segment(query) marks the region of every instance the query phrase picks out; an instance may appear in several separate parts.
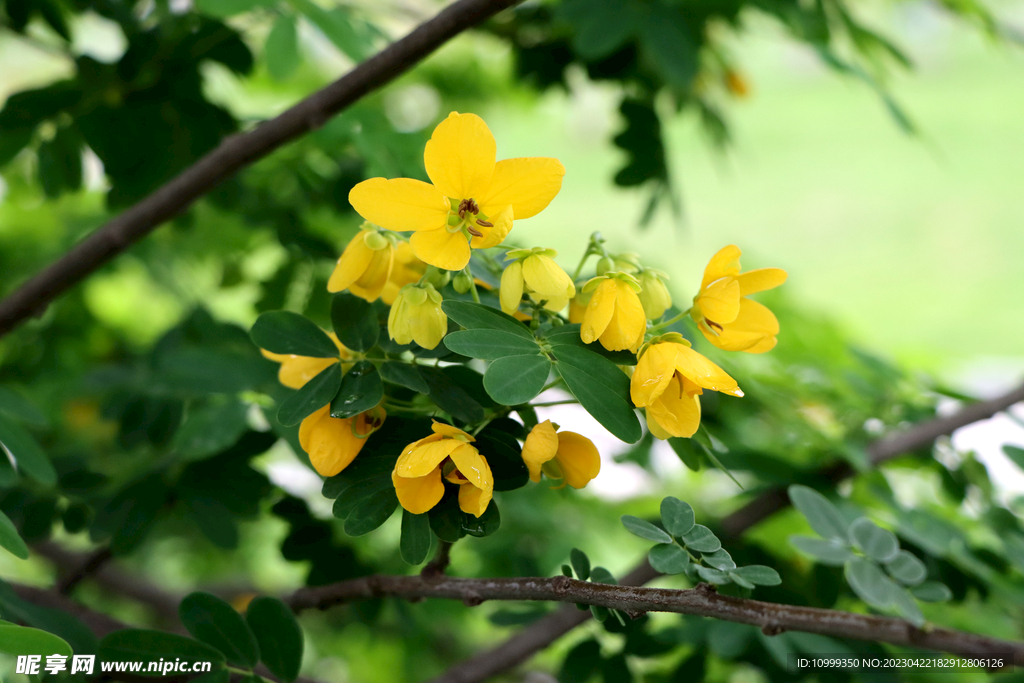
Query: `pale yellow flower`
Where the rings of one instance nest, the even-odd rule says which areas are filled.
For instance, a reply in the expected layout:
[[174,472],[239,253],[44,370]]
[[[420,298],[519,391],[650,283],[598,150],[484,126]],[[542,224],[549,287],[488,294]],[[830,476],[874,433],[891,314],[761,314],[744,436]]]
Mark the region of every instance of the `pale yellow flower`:
[[583,287],[583,292],[591,295],[581,326],[581,338],[584,343],[599,341],[605,349],[613,351],[629,349],[635,353],[643,342],[646,329],[646,317],[638,295],[641,287],[632,276],[621,272],[616,272],[593,278]]
[[577,489],[582,488],[598,475],[600,468],[600,456],[597,449],[589,439],[577,433],[566,431],[557,431],[549,419],[533,428],[523,444],[522,457],[529,471],[531,480],[539,483],[542,472],[552,479],[562,480],[561,488],[567,485]]
[[442,297],[430,283],[422,285],[407,285],[401,289],[390,310],[388,321],[388,331],[390,338],[399,344],[408,344],[414,341],[425,349],[434,349],[448,331],[447,315],[441,310]]
[[544,307],[552,311],[561,311],[576,293],[575,286],[571,279],[553,259],[558,253],[551,249],[536,248],[509,251],[505,259],[516,259],[503,271],[499,297],[502,310],[512,315],[518,308],[525,291],[535,303],[544,302]]
[[328,282],[328,292],[338,292],[348,289],[357,296],[371,302],[378,298],[388,281],[393,267],[394,248],[391,240],[384,236],[377,230],[364,227],[349,243],[340,257]]

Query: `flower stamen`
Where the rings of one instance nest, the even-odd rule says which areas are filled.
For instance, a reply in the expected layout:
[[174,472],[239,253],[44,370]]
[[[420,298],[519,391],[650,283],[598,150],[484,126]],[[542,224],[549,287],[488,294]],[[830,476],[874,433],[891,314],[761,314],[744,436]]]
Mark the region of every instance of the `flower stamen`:
[[475,215],[480,213],[480,208],[473,198],[463,199],[458,206],[458,214],[461,219],[465,219],[466,213],[474,214]]

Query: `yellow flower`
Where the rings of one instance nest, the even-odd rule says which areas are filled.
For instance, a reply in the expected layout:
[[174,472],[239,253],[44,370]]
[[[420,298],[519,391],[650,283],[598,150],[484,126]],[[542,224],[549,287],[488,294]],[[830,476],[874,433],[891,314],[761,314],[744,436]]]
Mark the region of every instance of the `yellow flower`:
[[672,304],[671,296],[664,282],[669,277],[665,273],[651,269],[645,269],[639,274],[638,281],[642,289],[639,296],[646,317],[651,320],[655,320],[663,316],[665,312]]
[[646,318],[638,294],[641,287],[631,275],[617,272],[591,279],[583,288],[583,292],[592,294],[584,314],[581,330],[581,340],[589,344],[598,339],[605,349],[614,351],[628,349],[635,353],[642,343],[646,330]]
[[700,411],[699,397],[703,389],[711,389],[739,397],[744,396],[734,379],[718,366],[691,348],[689,342],[676,333],[669,333],[655,339],[642,350],[631,379],[630,390],[634,405],[646,409],[649,430],[658,438],[693,436],[699,425]]
[[500,301],[502,310],[511,315],[518,309],[524,290],[534,302],[544,302],[544,307],[552,311],[561,311],[575,294],[575,285],[565,271],[552,260],[557,254],[556,250],[539,248],[532,249],[510,250],[505,259],[515,259],[504,271],[501,278]]
[[416,257],[410,244],[403,241],[396,245],[394,251],[394,260],[390,276],[381,293],[380,298],[387,305],[392,305],[402,288],[406,285],[418,282],[426,272],[427,264]]
[[318,473],[325,477],[334,476],[347,467],[359,453],[372,433],[381,427],[386,417],[383,407],[379,406],[351,418],[342,419],[330,417],[330,406],[327,405],[304,419],[301,423],[298,436],[301,447],[306,451],[312,464]]
[[417,257],[429,264],[448,270],[462,270],[470,260],[471,248],[487,248],[499,245],[512,228],[512,220],[529,218],[544,209],[559,191],[565,169],[557,159],[538,157],[509,159],[496,162],[496,143],[485,123],[477,115],[452,113],[434,129],[424,151],[425,167],[431,183],[405,178],[394,179],[374,178],[359,183],[350,192],[349,201],[358,213],[372,223],[392,231],[416,231],[410,241]]
[[568,318],[570,323],[582,323],[584,319],[587,306],[592,296],[592,292],[584,293],[581,288],[577,290],[576,296],[570,301],[569,306]]
[[441,308],[442,297],[433,286],[428,283],[421,285],[407,285],[401,289],[390,310],[388,321],[388,331],[390,338],[400,344],[408,344],[414,341],[425,349],[434,349],[448,331],[447,317]]
[[522,452],[523,459],[530,473],[531,480],[539,483],[542,472],[552,479],[562,479],[561,488],[567,485],[577,489],[582,488],[598,475],[600,468],[600,457],[597,449],[589,439],[577,433],[565,431],[556,433],[556,427],[548,420],[535,426],[525,440]]
[[364,227],[349,243],[342,254],[328,282],[327,288],[329,292],[338,292],[348,289],[355,295],[370,302],[378,298],[388,281],[392,271],[394,256],[394,248],[391,240],[383,235],[377,229],[367,228],[364,223]]
[[281,384],[292,389],[299,389],[306,383],[332,364],[351,357],[349,350],[344,347],[333,332],[327,332],[328,336],[333,340],[339,351],[339,358],[320,358],[306,357],[293,354],[276,354],[261,348],[262,355],[271,360],[280,363],[278,378]]
[[740,248],[730,244],[713,256],[705,270],[700,291],[694,300],[691,316],[707,339],[722,350],[763,353],[772,349],[776,344],[779,325],[775,315],[767,308],[745,296],[773,288],[785,283],[787,272],[778,268],[766,268],[740,273]]
[[399,457],[392,474],[392,478],[399,502],[403,508],[414,514],[422,514],[433,508],[444,495],[444,479],[459,486],[459,505],[464,512],[480,517],[486,509],[493,495],[493,476],[486,460],[471,443],[475,440],[466,433],[450,425],[435,422],[432,426],[433,434],[408,445]]

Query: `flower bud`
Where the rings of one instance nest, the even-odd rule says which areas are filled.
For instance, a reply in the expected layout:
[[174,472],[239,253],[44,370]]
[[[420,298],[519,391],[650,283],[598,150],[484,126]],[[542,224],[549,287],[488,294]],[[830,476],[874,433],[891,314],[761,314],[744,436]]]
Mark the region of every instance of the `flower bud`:
[[425,281],[429,283],[437,289],[443,288],[450,281],[451,277],[449,271],[439,269],[433,266],[428,266],[425,275]]
[[463,294],[469,291],[473,284],[472,277],[464,271],[460,271],[454,276],[452,283],[456,292]]
[[642,288],[639,296],[646,317],[652,321],[663,316],[665,312],[672,304],[671,296],[660,276],[650,269],[644,271],[639,275],[638,280]]
[[390,338],[400,344],[415,342],[426,349],[432,349],[436,347],[447,332],[447,317],[441,308],[442,297],[430,283],[422,285],[407,285],[400,291],[391,308],[388,321],[388,331]]
[[616,269],[615,261],[611,258],[606,256],[599,260],[596,267],[596,272],[598,276],[603,275],[608,272]]
[[365,232],[363,237],[366,247],[372,250],[377,251],[387,248],[390,244],[387,238],[382,235],[379,231],[374,230]]

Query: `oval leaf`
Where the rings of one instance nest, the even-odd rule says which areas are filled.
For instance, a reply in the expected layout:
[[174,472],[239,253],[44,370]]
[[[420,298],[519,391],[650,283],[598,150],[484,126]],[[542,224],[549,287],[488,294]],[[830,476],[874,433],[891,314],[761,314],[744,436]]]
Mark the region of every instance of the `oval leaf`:
[[245,618],[257,641],[263,662],[271,672],[287,683],[295,680],[299,672],[304,646],[303,635],[293,613],[280,600],[264,596],[255,598],[248,606]]
[[31,477],[44,486],[50,487],[56,484],[57,478],[56,472],[45,453],[33,437],[23,427],[0,413],[0,446],[6,449],[13,457],[20,472]]
[[429,387],[416,366],[398,361],[389,361],[382,364],[378,370],[383,381],[405,387],[415,392],[425,394],[429,393]]
[[590,561],[586,554],[574,547],[570,553],[570,559],[571,565],[578,579],[584,581],[588,580],[590,576]]
[[806,536],[791,536],[788,542],[800,551],[816,559],[822,564],[833,566],[841,566],[856,556],[847,546],[817,538]]
[[721,549],[721,542],[706,526],[700,525],[695,525],[691,530],[681,538],[682,542],[690,549],[705,553],[709,553]]
[[644,520],[631,515],[622,515],[621,521],[625,528],[631,533],[642,538],[653,541],[657,543],[669,544],[673,543],[672,537],[663,530]]
[[288,78],[301,62],[301,56],[298,49],[298,42],[297,29],[294,16],[283,14],[275,22],[264,44],[264,55],[268,71],[275,80],[282,81]]
[[653,569],[665,574],[678,574],[682,573],[690,562],[689,554],[677,545],[673,544],[660,544],[653,547],[649,553],[648,558]]
[[895,558],[899,550],[899,544],[895,535],[890,531],[883,529],[867,518],[861,517],[854,521],[848,529],[855,545],[869,557],[879,562],[887,562]]
[[468,357],[489,360],[499,359],[508,356],[525,355],[529,354],[537,355],[539,348],[532,338],[526,339],[519,335],[499,330],[481,329],[474,329],[450,333],[445,338],[445,345],[452,351]]
[[340,388],[335,397],[330,403],[330,413],[333,418],[348,418],[375,407],[384,397],[383,384],[379,373],[370,361],[363,360],[356,363],[342,378]]
[[[2,547],[17,557],[24,560],[29,558],[29,551],[26,544],[19,534],[15,526],[2,510],[0,513],[0,547]],[[6,457],[6,456],[0,453],[0,457]]]
[[912,588],[911,593],[918,599],[927,602],[943,602],[952,599],[952,593],[946,585],[940,582],[932,581],[928,581]]
[[833,539],[849,543],[848,525],[845,519],[836,507],[821,494],[813,489],[802,485],[791,485],[788,489],[789,498],[793,504],[805,517],[814,531],[826,539]]
[[446,299],[442,304],[442,309],[449,318],[468,330],[481,329],[498,330],[510,333],[532,341],[534,336],[523,323],[497,309],[470,302]]
[[666,530],[675,537],[681,537],[691,531],[695,523],[694,511],[690,505],[673,497],[667,497],[662,501],[660,509],[662,522]]
[[0,653],[12,656],[31,655],[38,655],[44,657],[51,655],[62,655],[69,658],[73,653],[72,648],[62,639],[55,635],[39,629],[2,622],[0,626]]
[[342,292],[334,295],[331,307],[331,321],[336,335],[343,345],[350,349],[361,353],[367,351],[376,345],[380,334],[380,323],[376,311],[371,303],[348,292]]
[[731,570],[730,573],[738,576],[751,583],[759,585],[772,586],[781,584],[781,578],[777,572],[772,568],[762,565],[749,565]]
[[401,530],[400,550],[403,558],[409,564],[418,565],[425,561],[431,546],[431,534],[428,514],[414,514],[404,509],[403,511]]
[[612,362],[589,350],[570,346],[553,347],[553,353],[558,361],[555,365],[556,370],[565,382],[570,392],[590,414],[616,437],[629,444],[636,443],[642,437],[642,429],[633,407],[629,400],[629,378]]
[[905,550],[901,550],[885,565],[886,569],[891,576],[901,583],[908,586],[916,586],[924,581],[927,575],[926,567],[915,555]]
[[725,584],[730,582],[731,580],[728,573],[717,569],[700,566],[696,566],[697,573],[701,578],[709,583],[716,584]]
[[179,658],[188,662],[209,661],[216,666],[225,664],[225,656],[218,650],[205,644],[184,636],[152,630],[134,629],[128,629],[110,633],[101,642],[98,649],[97,658],[102,661],[120,660],[125,661],[142,661],[146,662]]
[[226,602],[208,593],[196,592],[185,597],[179,605],[179,615],[182,623],[189,632],[198,640],[214,647],[224,654],[228,662],[237,666],[252,667],[259,662],[259,651],[255,637],[241,615]]
[[259,316],[250,332],[250,338],[258,347],[274,353],[320,358],[339,358],[339,350],[331,338],[314,323],[303,316],[289,311],[270,311]]
[[348,536],[360,536],[376,529],[389,519],[398,506],[398,500],[394,489],[388,480],[389,486],[372,495],[366,497],[348,514],[343,529]]
[[323,370],[283,401],[278,411],[278,420],[282,425],[291,426],[298,424],[308,416],[329,404],[333,406],[332,401],[338,394],[343,382],[340,365],[336,363],[331,365]]
[[856,557],[845,564],[845,575],[848,583],[857,595],[868,604],[879,609],[885,609],[892,605],[896,586],[885,574],[874,561],[863,557]]
[[511,406],[527,403],[539,394],[546,383],[551,370],[551,363],[546,357],[535,354],[530,355],[519,355],[500,358],[491,363],[484,375],[484,387],[490,397],[499,404]]
[[714,568],[722,570],[731,570],[736,568],[736,564],[729,553],[725,550],[721,548],[712,552],[702,554],[703,561],[708,565]]

